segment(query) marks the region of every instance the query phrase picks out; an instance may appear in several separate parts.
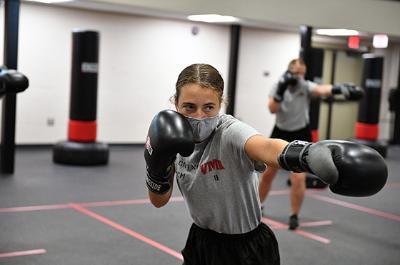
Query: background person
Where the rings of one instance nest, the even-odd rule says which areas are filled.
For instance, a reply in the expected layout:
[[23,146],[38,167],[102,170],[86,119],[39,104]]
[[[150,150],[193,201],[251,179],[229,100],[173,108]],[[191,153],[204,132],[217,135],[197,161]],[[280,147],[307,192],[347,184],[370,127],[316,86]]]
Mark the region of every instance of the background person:
[[[333,94],[342,94],[347,100],[356,100],[362,97],[362,91],[357,87],[351,84],[341,84],[337,85],[325,84],[320,85],[304,79],[306,72],[306,64],[300,59],[292,59],[289,64],[287,70],[270,92],[268,107],[271,113],[276,114],[276,122],[270,137],[275,138],[283,139],[290,142],[295,140],[312,141],[311,132],[309,125],[309,110],[310,100],[312,96],[329,96]],[[293,230],[299,226],[298,216],[304,199],[306,187],[306,174],[293,172],[290,175],[291,186],[290,190],[291,212],[289,219],[289,229]],[[269,166],[260,176],[259,194],[261,203],[264,202],[271,188],[273,179],[277,173],[278,169]]]

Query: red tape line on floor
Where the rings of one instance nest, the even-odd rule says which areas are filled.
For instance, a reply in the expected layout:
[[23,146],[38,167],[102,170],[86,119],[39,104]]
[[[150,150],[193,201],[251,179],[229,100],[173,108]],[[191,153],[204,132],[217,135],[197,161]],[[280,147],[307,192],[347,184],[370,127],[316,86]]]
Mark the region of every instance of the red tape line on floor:
[[[301,235],[307,238],[312,239],[325,244],[329,244],[331,241],[331,240],[317,235],[309,232],[304,231],[299,229],[294,229],[296,230],[291,231],[297,234]],[[282,223],[268,218],[263,217],[262,220],[262,222],[266,223],[266,224],[271,226],[272,229],[288,229],[288,225]]]
[[0,253],[0,258],[12,257],[23,256],[31,255],[44,254],[46,253],[46,250],[44,249],[38,249],[34,250],[20,251],[5,253]]
[[400,221],[400,216],[373,209],[347,202],[335,199],[325,196],[314,194],[307,194],[307,196],[322,201],[337,205],[366,213],[377,216],[396,221]]
[[175,257],[180,260],[183,261],[183,257],[180,253],[169,248],[145,236],[127,228],[104,217],[81,206],[77,204],[70,204],[71,208],[72,208],[103,223],[108,225],[124,233],[129,235],[150,245],[170,255]]

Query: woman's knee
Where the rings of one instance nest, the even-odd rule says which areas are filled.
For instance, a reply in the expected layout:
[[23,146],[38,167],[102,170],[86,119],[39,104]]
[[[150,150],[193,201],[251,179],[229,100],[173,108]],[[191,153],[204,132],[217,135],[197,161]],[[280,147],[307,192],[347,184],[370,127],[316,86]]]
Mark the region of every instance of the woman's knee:
[[298,186],[305,185],[306,174],[304,173],[292,173],[290,177],[291,179],[291,184],[294,186]]

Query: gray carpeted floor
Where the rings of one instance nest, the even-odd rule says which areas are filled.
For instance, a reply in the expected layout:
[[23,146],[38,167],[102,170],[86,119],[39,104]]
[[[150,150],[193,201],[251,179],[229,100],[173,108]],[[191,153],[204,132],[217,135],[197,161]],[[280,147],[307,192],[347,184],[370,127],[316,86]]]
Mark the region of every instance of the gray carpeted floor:
[[[178,191],[174,191],[174,200],[164,207],[157,209],[148,203],[144,181],[143,147],[111,147],[108,166],[89,167],[62,166],[51,163],[51,148],[18,148],[16,154],[16,169],[13,175],[0,177],[0,264],[15,265],[123,265],[127,264],[150,265],[182,264],[180,252],[184,245],[191,222],[189,215]],[[282,265],[332,265],[336,264],[347,265],[399,265],[400,259],[400,147],[391,147],[388,154],[389,176],[387,186],[378,194],[365,198],[353,198],[336,195],[326,190],[309,190],[300,216],[302,225],[296,232],[287,231],[286,224],[290,209],[286,174],[281,171],[274,182],[273,191],[265,204],[263,220],[273,228],[279,242]]]

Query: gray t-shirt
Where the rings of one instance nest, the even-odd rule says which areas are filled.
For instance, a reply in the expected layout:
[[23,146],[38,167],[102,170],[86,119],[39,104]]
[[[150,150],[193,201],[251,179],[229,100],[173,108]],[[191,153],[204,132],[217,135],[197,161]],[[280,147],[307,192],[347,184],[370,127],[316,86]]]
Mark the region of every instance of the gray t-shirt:
[[185,200],[190,213],[195,224],[203,228],[226,234],[237,234],[249,232],[257,227],[261,221],[261,215],[258,190],[258,175],[256,171],[261,164],[250,159],[244,149],[245,142],[252,136],[258,134],[256,130],[233,117],[229,115],[224,114],[220,116],[218,125],[212,136],[204,142],[196,144],[194,152],[188,157],[183,157],[178,154],[175,163],[177,184]]
[[[276,114],[276,124],[279,129],[286,131],[294,131],[305,127],[309,122],[309,108],[311,93],[317,85],[316,83],[306,80],[300,80],[297,85],[293,87],[289,87],[284,94],[283,100],[280,104],[279,110]],[[269,95],[273,97],[277,89],[277,84],[275,84],[271,90]]]

